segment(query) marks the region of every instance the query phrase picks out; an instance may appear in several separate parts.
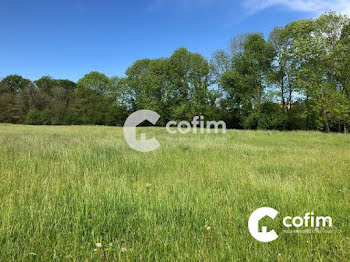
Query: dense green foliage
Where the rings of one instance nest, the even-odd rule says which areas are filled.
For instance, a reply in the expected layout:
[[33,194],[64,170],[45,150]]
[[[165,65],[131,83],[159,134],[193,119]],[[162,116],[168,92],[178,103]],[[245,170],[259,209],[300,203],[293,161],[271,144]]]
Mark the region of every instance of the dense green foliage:
[[348,17],[332,13],[327,13],[316,19],[295,21],[282,28],[278,27],[273,30],[267,40],[259,33],[242,35],[233,39],[229,51],[218,50],[209,61],[199,54],[190,52],[185,48],[178,49],[168,58],[138,60],[126,70],[126,76],[122,78],[116,77],[110,78],[99,72],[91,72],[75,83],[68,80],[57,80],[46,76],[34,82],[17,75],[6,76],[0,83],[0,122],[52,125],[86,124],[101,125],[122,125],[126,117],[135,110],[144,109],[154,110],[163,117],[158,124],[163,125],[170,120],[189,120],[196,115],[202,115],[212,120],[224,120],[229,128],[294,130],[298,129],[346,132],[350,122],[350,21]]
[[[350,257],[350,179],[350,137],[342,134],[325,134],[317,132],[240,131],[231,129],[225,134],[204,134],[172,135],[171,139],[164,128],[139,128],[150,136],[155,136],[162,145],[158,150],[144,155],[131,149],[123,140],[123,129],[117,127],[73,126],[65,127],[8,125],[0,124],[0,131],[0,257],[1,261],[336,261],[349,261]],[[288,215],[302,216],[307,212],[313,212],[317,215],[333,217],[332,234],[286,234],[280,219]],[[279,239],[267,244],[256,241],[248,232],[248,218],[254,210],[264,206],[272,207],[279,211],[278,219],[270,220],[271,226],[279,235]],[[103,248],[96,248],[96,243],[101,243]]]

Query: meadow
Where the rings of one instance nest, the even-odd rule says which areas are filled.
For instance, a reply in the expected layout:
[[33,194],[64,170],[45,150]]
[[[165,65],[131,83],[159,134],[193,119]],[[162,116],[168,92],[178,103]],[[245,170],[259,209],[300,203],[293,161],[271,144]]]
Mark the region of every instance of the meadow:
[[[0,132],[0,261],[350,261],[350,135],[313,132],[246,131],[228,130],[226,134],[206,134],[170,135],[162,128],[141,128],[149,136],[155,136],[162,145],[158,150],[148,153],[134,152],[124,141],[122,128],[89,126],[27,126],[1,124]],[[280,237],[272,243],[260,243],[250,235],[247,225],[250,214],[256,209],[265,206],[272,207],[280,212],[278,216],[302,216],[307,212],[333,217],[332,233],[294,234],[283,233],[283,223],[271,224]]]

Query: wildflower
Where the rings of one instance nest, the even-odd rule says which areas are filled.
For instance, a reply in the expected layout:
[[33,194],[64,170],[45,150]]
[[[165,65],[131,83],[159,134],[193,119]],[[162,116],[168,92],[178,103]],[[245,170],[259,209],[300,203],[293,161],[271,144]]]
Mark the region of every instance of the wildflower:
[[103,247],[102,246],[102,244],[100,243],[96,243],[96,247],[99,248]]
[[92,251],[97,252],[98,249],[96,248]]
[[205,227],[207,231],[210,231],[211,229],[211,227],[207,224],[205,224]]
[[127,248],[123,247],[121,249],[122,254],[123,253],[127,252]]
[[152,184],[148,183],[147,182],[146,187],[148,189],[152,187]]

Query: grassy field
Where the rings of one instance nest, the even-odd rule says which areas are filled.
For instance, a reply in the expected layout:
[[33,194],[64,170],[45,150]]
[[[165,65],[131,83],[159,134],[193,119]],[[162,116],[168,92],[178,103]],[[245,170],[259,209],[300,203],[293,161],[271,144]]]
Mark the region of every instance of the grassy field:
[[[170,135],[162,128],[144,128],[149,136],[155,135],[161,144],[159,149],[150,153],[141,153],[131,150],[124,141],[122,128],[108,127],[44,127],[0,125],[0,261],[175,261],[350,261],[350,135],[334,134],[327,135],[315,132],[230,131],[225,135]],[[272,243],[259,243],[249,233],[247,225],[250,214],[256,209],[264,206],[272,207],[280,212],[278,217],[290,216],[302,216],[307,212],[314,212],[318,215],[333,217],[332,234],[285,234],[281,222],[273,227],[280,237]],[[102,248],[96,248],[96,243],[102,243]]]

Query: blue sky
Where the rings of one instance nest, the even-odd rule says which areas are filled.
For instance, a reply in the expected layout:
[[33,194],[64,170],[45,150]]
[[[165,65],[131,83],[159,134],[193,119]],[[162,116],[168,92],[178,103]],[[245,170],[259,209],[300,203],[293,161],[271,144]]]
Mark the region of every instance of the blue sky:
[[66,78],[76,81],[88,72],[95,70],[100,71],[109,76],[117,75],[122,76],[127,68],[137,59],[144,58],[168,57],[177,48],[184,46],[191,51],[200,53],[209,58],[215,50],[227,47],[232,37],[242,32],[263,32],[266,37],[274,26],[286,24],[292,20],[316,16],[324,11],[332,9],[341,12],[350,13],[350,0],[321,1],[317,0],[247,0],[243,1],[229,0],[68,0],[53,0],[49,1],[37,0],[0,0],[1,21],[0,28],[0,77],[16,73],[33,80],[37,79],[44,75],[49,75],[56,78]]

